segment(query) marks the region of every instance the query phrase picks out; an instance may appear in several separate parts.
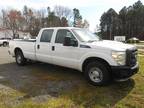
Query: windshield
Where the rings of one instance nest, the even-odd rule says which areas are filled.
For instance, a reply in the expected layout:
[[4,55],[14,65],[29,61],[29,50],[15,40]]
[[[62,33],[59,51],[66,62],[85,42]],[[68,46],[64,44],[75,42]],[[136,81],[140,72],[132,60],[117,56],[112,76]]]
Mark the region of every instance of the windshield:
[[80,41],[84,42],[88,42],[99,41],[100,39],[98,36],[85,29],[74,29],[71,31],[73,31],[75,35],[77,35]]

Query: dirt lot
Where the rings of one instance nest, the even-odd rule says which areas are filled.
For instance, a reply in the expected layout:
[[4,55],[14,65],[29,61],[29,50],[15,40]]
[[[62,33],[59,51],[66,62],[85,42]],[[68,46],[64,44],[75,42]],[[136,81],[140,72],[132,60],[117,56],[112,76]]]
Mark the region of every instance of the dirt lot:
[[0,47],[0,108],[41,108],[39,107],[46,108],[109,108],[113,107],[120,108],[127,108],[131,107],[144,108],[144,87],[138,82],[144,82],[143,73],[134,77],[129,80],[125,82],[119,83],[112,83],[111,85],[104,87],[95,87],[88,84],[84,78],[83,74],[77,71],[70,69],[65,68],[42,63],[34,63],[21,67],[17,66],[15,62],[14,58],[8,55],[7,48]]

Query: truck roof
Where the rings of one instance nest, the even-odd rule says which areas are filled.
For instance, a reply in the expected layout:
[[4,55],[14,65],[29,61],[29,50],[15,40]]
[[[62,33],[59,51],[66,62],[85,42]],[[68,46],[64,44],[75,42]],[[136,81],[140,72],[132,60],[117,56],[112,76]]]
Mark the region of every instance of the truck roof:
[[73,28],[77,29],[81,29],[77,27],[47,27],[45,28],[41,28],[44,29],[75,29]]

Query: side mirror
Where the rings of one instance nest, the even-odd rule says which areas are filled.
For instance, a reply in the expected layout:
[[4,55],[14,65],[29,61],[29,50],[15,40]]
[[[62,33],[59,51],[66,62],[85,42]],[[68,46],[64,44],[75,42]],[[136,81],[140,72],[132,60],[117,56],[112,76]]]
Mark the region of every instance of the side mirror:
[[74,46],[74,47],[78,46],[78,44],[77,40],[73,39],[70,38],[72,37],[65,37],[64,40],[63,45],[66,46]]
[[65,37],[64,39],[63,46],[71,46],[71,38],[69,37]]
[[75,39],[71,39],[71,46],[77,47],[78,45],[78,41]]

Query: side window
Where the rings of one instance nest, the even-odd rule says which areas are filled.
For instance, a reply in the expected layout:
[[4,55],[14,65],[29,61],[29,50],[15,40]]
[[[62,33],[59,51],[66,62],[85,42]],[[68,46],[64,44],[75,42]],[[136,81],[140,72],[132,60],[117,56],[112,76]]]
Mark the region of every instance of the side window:
[[44,30],[41,36],[40,42],[50,42],[51,40],[52,35],[54,30],[50,29],[46,30]]
[[55,43],[63,43],[65,37],[68,36],[72,38],[72,39],[76,39],[75,38],[71,32],[69,30],[61,29],[62,30],[58,30],[57,33],[55,41]]

